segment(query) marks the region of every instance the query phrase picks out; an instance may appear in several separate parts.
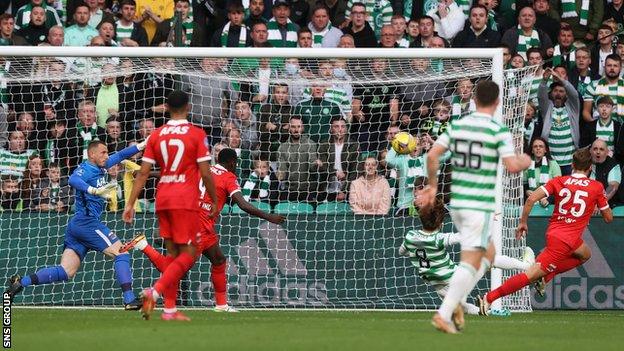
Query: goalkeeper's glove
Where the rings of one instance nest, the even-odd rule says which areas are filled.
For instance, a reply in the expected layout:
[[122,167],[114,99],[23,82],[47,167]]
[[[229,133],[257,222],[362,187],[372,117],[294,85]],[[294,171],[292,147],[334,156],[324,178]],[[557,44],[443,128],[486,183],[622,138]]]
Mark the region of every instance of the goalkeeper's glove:
[[136,145],[139,151],[143,151],[145,148],[149,139],[149,136],[147,136],[144,140]]
[[91,187],[90,185],[87,191],[89,194],[96,195],[108,200],[109,199],[111,198],[113,194],[112,190],[116,189],[117,187],[117,182],[114,181],[100,187]]

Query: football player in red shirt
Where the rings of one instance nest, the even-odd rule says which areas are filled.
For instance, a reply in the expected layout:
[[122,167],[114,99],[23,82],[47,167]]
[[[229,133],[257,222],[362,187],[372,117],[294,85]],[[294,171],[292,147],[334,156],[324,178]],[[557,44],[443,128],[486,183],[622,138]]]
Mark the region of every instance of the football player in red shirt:
[[[142,189],[153,165],[157,163],[161,171],[156,191],[156,208],[161,236],[163,237],[168,252],[172,258],[171,264],[163,271],[160,279],[150,288],[145,289],[142,294],[143,300],[142,312],[145,319],[149,319],[158,298],[162,295],[170,296],[174,294],[181,278],[194,265],[196,258],[196,245],[200,230],[200,222],[198,218],[200,194],[197,186],[200,176],[211,199],[217,200],[210,169],[210,154],[205,134],[203,130],[190,124],[186,119],[190,108],[188,95],[181,91],[174,91],[167,98],[167,108],[171,118],[165,125],[152,132],[148,141],[142,160],[142,164],[122,216],[125,223],[132,223],[134,215],[134,205],[139,193]],[[163,319],[190,320],[176,310],[173,299],[173,305],[165,303]],[[216,209],[211,211],[210,216],[216,215]]]
[[519,239],[526,235],[528,228],[527,221],[534,204],[541,199],[553,194],[555,198],[555,207],[546,234],[546,248],[536,259],[536,263],[525,272],[512,276],[496,289],[479,298],[480,314],[487,315],[491,303],[500,298],[511,294],[534,282],[538,283],[540,289],[557,274],[562,273],[581,265],[591,257],[591,252],[588,246],[582,241],[582,234],[588,224],[593,213],[598,210],[606,223],[611,223],[613,216],[607,201],[603,185],[599,181],[587,178],[591,171],[592,161],[590,151],[585,149],[575,151],[573,158],[573,173],[569,176],[556,177],[534,191],[528,198],[525,203],[520,221],[516,231],[516,238]]
[[[280,215],[267,213],[255,207],[244,199],[236,177],[237,155],[233,149],[225,148],[217,154],[218,163],[210,168],[216,189],[217,199],[216,203],[217,217],[209,216],[214,207],[214,203],[204,191],[203,183],[199,185],[203,194],[200,204],[201,235],[198,241],[197,254],[202,254],[211,261],[211,279],[215,292],[215,312],[236,312],[238,311],[227,304],[227,290],[226,259],[219,245],[219,240],[215,228],[220,213],[229,198],[244,211],[252,215],[266,220],[272,223],[279,224],[284,221],[284,217]],[[144,235],[140,234],[121,248],[119,252],[124,252],[135,247],[144,252],[159,271],[164,271],[172,261],[171,256],[165,256],[148,244]],[[165,296],[165,302],[172,298],[175,304],[176,295],[172,296]]]

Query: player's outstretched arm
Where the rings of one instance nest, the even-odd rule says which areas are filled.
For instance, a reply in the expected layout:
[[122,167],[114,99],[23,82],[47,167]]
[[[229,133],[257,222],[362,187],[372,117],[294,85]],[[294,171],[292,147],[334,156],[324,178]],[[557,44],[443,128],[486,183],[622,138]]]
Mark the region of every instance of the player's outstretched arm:
[[70,177],[68,182],[70,186],[74,188],[78,191],[85,192],[94,195],[100,196],[106,199],[109,199],[111,195],[111,190],[117,188],[117,183],[113,181],[104,185],[100,187],[93,187],[89,185],[81,178],[79,170],[74,171]]
[[541,186],[534,191],[531,194],[527,199],[524,205],[522,213],[519,224],[516,230],[516,239],[520,239],[521,237],[525,236],[528,230],[528,218],[531,211],[535,203],[548,195],[546,193]]
[[[210,197],[213,205],[218,203],[215,187],[213,180],[210,170],[210,163],[207,161],[198,162],[198,166],[202,180],[206,190]],[[211,206],[211,210],[210,217],[215,217],[217,214],[217,206]]]
[[149,137],[142,142],[138,144],[127,147],[115,153],[111,154],[106,163],[105,168],[107,169],[140,152],[145,149],[146,144],[149,138]]
[[278,224],[282,223],[285,219],[283,216],[276,214],[271,214],[263,211],[257,208],[244,199],[244,198],[239,190],[232,195],[232,199],[234,203],[238,205],[240,209],[252,215],[266,220],[272,223]]
[[134,206],[140,192],[143,188],[150,173],[152,166],[150,162],[142,161],[141,167],[136,176],[135,179],[130,196],[126,202],[122,218],[126,223],[131,223],[133,219],[134,215]]
[[503,164],[508,171],[512,173],[517,173],[526,169],[531,165],[531,161],[530,157],[526,154],[522,153],[522,154],[515,155],[502,158]]
[[427,155],[427,164],[428,184],[425,188],[418,192],[418,194],[416,202],[419,207],[425,207],[433,205],[437,192],[438,183],[437,180],[437,172],[439,168],[440,158],[446,151],[447,147],[437,142],[436,142],[429,151]]

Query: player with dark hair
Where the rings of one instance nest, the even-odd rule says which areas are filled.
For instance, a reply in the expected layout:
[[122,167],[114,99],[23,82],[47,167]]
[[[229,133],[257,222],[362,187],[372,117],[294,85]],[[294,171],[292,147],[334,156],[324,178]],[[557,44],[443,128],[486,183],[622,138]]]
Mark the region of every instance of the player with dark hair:
[[132,290],[132,277],[130,265],[130,256],[126,253],[120,252],[121,244],[118,238],[100,219],[101,215],[105,208],[106,201],[117,186],[115,181],[107,182],[107,170],[122,161],[143,150],[146,144],[147,139],[141,143],[128,147],[109,156],[106,144],[97,140],[89,143],[87,149],[87,158],[72,174],[69,179],[69,185],[76,190],[75,214],[70,220],[67,226],[60,265],[43,268],[35,273],[22,277],[15,275],[9,279],[9,287],[7,291],[12,298],[25,287],[33,285],[39,285],[65,281],[73,278],[88,251],[93,250],[100,252],[114,259],[114,267],[116,279],[123,293],[123,301],[125,310],[138,310],[141,306],[140,302],[135,296]]
[[588,149],[576,150],[573,156],[573,171],[571,175],[567,176],[556,177],[534,191],[528,198],[525,203],[520,221],[516,231],[516,238],[519,239],[526,235],[528,228],[528,218],[534,204],[541,199],[551,195],[555,195],[555,205],[546,234],[546,248],[536,259],[536,263],[526,272],[515,275],[506,280],[500,287],[479,298],[481,314],[487,315],[491,304],[497,299],[511,294],[534,282],[538,291],[542,296],[545,284],[559,274],[581,265],[591,257],[591,252],[588,246],[582,241],[582,235],[595,209],[599,209],[605,222],[609,223],[613,220],[613,215],[606,198],[603,185],[599,182],[588,177],[592,169],[592,162],[591,155]]
[[[210,153],[205,132],[201,129],[189,123],[186,119],[190,109],[188,93],[174,90],[167,98],[167,109],[172,117],[166,124],[153,131],[146,146],[141,166],[123,213],[123,220],[128,223],[132,223],[134,215],[134,205],[140,192],[144,186],[153,165],[157,163],[161,171],[156,196],[156,211],[158,218],[160,234],[171,257],[171,263],[162,272],[161,278],[150,288],[143,290],[142,296],[143,300],[142,313],[144,319],[149,319],[159,297],[165,294],[163,320],[191,320],[176,309],[174,297],[180,280],[195,263],[197,238],[200,231],[200,222],[198,218],[200,194],[198,186],[200,176],[206,186],[207,195],[215,202],[217,199],[210,171]],[[211,210],[207,215],[211,217],[216,214],[216,210]]]
[[[203,183],[199,185],[203,195],[200,203],[201,209],[201,235],[199,240],[197,252],[198,256],[202,254],[211,261],[211,276],[212,284],[215,290],[215,312],[236,312],[238,311],[227,304],[227,290],[226,259],[219,245],[219,239],[215,229],[217,217],[212,217],[208,215],[216,206],[216,212],[220,213],[229,198],[244,211],[252,215],[276,224],[283,223],[284,217],[280,215],[267,213],[255,207],[243,198],[236,176],[236,170],[238,158],[234,149],[226,148],[217,153],[218,163],[210,168],[215,185],[217,198],[216,205],[205,193]],[[159,271],[164,271],[172,261],[172,257],[163,255],[147,243],[145,235],[140,234],[122,247],[122,251],[126,251],[132,248],[140,249],[146,255]]]

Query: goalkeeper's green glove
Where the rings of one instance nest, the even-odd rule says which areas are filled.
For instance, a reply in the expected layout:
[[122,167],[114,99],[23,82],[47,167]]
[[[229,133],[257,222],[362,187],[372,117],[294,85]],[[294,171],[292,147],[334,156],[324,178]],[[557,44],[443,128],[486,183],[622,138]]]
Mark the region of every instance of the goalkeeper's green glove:
[[89,194],[96,195],[108,200],[112,197],[113,193],[112,194],[112,190],[116,189],[118,183],[114,181],[100,187],[91,187],[90,185],[87,191]]

